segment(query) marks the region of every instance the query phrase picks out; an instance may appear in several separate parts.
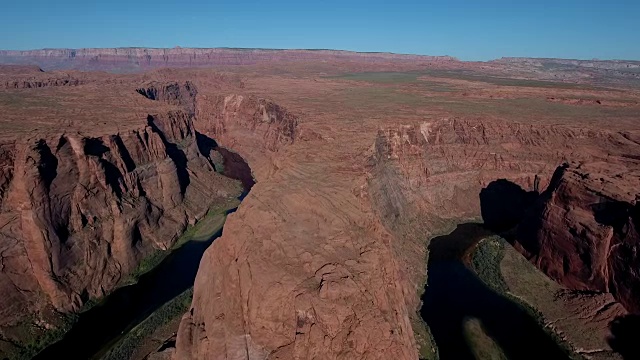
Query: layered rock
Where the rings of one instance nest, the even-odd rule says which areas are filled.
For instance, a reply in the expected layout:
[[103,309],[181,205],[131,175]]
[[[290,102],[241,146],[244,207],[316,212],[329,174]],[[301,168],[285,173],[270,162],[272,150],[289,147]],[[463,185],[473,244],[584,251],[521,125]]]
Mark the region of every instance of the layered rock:
[[182,83],[174,82],[166,83],[152,82],[146,86],[136,89],[137,92],[142,95],[151,100],[162,101],[173,105],[177,105],[190,110],[191,112],[195,111],[195,105],[197,90],[194,84],[189,81]]
[[[192,307],[182,320],[176,344],[176,359],[258,359],[327,358],[416,359],[417,353],[394,262],[389,246],[391,237],[378,223],[359,208],[359,200],[349,189],[325,180],[338,172],[321,169],[325,166],[343,166],[333,162],[306,164],[287,160],[293,148],[313,148],[322,143],[320,139],[305,141],[296,117],[280,106],[252,96],[236,95],[223,97],[198,94],[198,130],[215,137],[221,146],[231,147],[249,161],[258,182],[236,213],[228,217],[223,234],[205,253],[197,276]],[[318,172],[318,176],[308,176],[309,172]]]
[[411,62],[419,61],[426,62],[451,62],[457,59],[447,56],[428,56],[385,53],[362,53],[333,50],[279,50],[257,49],[187,48],[176,47],[164,49],[152,48],[120,48],[54,49],[49,49],[22,51],[0,50],[0,62],[4,63],[31,64],[35,63],[46,69],[87,69],[130,70],[166,67],[192,67],[222,65],[244,65],[290,61],[308,61],[312,60],[333,61],[356,61],[364,63]]
[[460,221],[482,218],[499,229],[516,225],[522,218],[525,208],[548,183],[555,168],[566,159],[606,159],[614,153],[601,152],[603,148],[614,149],[621,156],[638,150],[632,134],[609,131],[600,131],[564,126],[527,125],[509,122],[443,119],[420,124],[381,129],[378,134],[372,158],[368,190],[375,208],[385,225],[400,240],[392,243],[399,269],[408,309],[416,309],[421,305],[415,294],[424,286],[425,241],[437,234],[451,230],[452,226]]
[[39,137],[31,137],[0,145],[0,253],[2,257],[2,270],[0,274],[0,290],[4,295],[0,301],[0,327],[3,339],[20,343],[20,334],[11,330],[33,316],[38,326],[49,327],[41,313],[51,306],[60,312],[74,312],[91,299],[97,299],[108,293],[135,268],[144,257],[157,249],[168,249],[173,245],[187,225],[202,217],[217,202],[240,193],[239,183],[216,173],[206,158],[201,155],[197,145],[192,113],[182,109],[141,118],[139,129],[111,135],[92,137],[69,133]]
[[637,265],[640,261],[640,206],[637,201],[640,197],[640,162],[627,158],[620,160],[610,160],[606,162],[574,163],[564,165],[557,169],[551,182],[539,201],[519,227],[517,240],[523,252],[546,274],[570,289],[610,293],[631,312],[640,313],[640,270]]
[[39,88],[55,86],[76,86],[85,83],[85,80],[73,75],[66,73],[46,73],[37,66],[5,65],[0,65],[0,89],[20,89]]

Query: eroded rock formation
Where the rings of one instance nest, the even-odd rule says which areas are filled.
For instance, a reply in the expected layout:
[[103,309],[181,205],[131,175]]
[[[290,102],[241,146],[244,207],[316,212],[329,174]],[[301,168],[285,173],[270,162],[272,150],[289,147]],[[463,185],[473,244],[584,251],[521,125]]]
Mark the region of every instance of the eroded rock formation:
[[542,270],[552,278],[571,289],[610,293],[631,312],[640,313],[640,274],[637,266],[640,262],[640,207],[638,203],[640,184],[640,163],[634,159],[625,158],[621,160],[610,160],[606,162],[576,163],[567,164],[558,168],[549,186],[542,195],[539,201],[519,227],[517,239],[522,251]]
[[4,65],[0,65],[0,89],[12,89],[39,88],[55,86],[75,86],[83,84],[84,80],[71,74],[63,73],[46,73],[36,66]]
[[[567,158],[605,158],[602,148],[616,146],[621,153],[636,145],[625,132],[595,131],[575,127],[514,124],[509,122],[445,119],[380,130],[367,159],[367,184],[357,192],[361,207],[374,209],[376,216],[352,208],[351,195],[330,195],[336,188],[327,189],[301,175],[307,169],[286,160],[290,148],[300,146],[302,132],[294,117],[275,106],[263,106],[263,101],[242,96],[211,97],[198,94],[198,102],[199,120],[199,129],[242,154],[257,173],[258,184],[237,212],[229,218],[222,236],[207,250],[197,277],[192,308],[183,318],[178,336],[175,359],[261,359],[328,358],[415,359],[417,355],[414,333],[420,292],[424,284],[425,241],[463,219],[479,218],[483,213],[479,193],[496,179],[505,178],[532,192],[547,185],[556,166]],[[279,191],[276,185],[284,176],[293,177],[300,182]],[[321,151],[325,145],[320,139],[312,143]],[[293,168],[282,168],[283,162]]]
[[240,194],[240,183],[218,174],[205,156],[200,153],[192,112],[184,109],[141,117],[139,129],[96,137],[73,133],[21,138],[0,144],[0,251],[2,263],[0,274],[0,325],[2,340],[20,344],[25,321],[30,318],[39,326],[45,328],[55,327],[45,315],[52,308],[62,313],[77,311],[89,300],[101,298],[108,293],[132,271],[145,256],[158,249],[165,250],[172,246],[187,226],[203,216],[215,203]]

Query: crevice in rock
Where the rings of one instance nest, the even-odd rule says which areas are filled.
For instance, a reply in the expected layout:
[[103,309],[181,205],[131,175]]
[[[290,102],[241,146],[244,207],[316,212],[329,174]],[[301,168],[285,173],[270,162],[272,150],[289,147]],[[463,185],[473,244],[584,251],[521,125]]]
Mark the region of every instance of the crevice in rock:
[[126,168],[126,172],[132,172],[136,167],[135,163],[130,154],[128,150],[124,144],[121,137],[117,135],[112,138],[117,148],[118,152],[124,163]]
[[36,150],[39,152],[40,158],[38,165],[38,170],[42,179],[44,182],[47,190],[49,190],[53,181],[57,176],[57,172],[58,160],[53,153],[52,153],[45,140],[39,140],[36,146]]
[[158,134],[165,146],[167,154],[174,163],[176,168],[181,194],[184,195],[190,183],[190,177],[187,168],[187,159],[185,153],[175,144],[168,141],[165,135],[156,124],[152,115],[148,115],[147,120],[148,125],[154,133]]

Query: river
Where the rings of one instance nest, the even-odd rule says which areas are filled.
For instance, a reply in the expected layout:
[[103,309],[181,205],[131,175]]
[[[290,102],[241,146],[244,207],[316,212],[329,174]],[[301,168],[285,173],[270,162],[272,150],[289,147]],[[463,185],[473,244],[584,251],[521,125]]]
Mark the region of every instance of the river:
[[567,353],[542,328],[538,321],[531,316],[523,307],[489,288],[465,263],[465,259],[480,240],[494,234],[480,224],[474,223],[460,224],[451,234],[433,238],[429,244],[428,279],[422,301],[421,315],[428,325],[436,342],[441,360],[474,360],[475,356],[465,337],[464,322],[470,319],[476,319],[481,322],[485,331],[500,348],[506,357],[511,360],[530,359],[570,359]]
[[[191,240],[174,250],[157,266],[140,277],[137,283],[119,288],[114,291],[89,310],[79,314],[78,320],[62,339],[41,351],[34,359],[43,360],[61,359],[72,360],[83,360],[90,359],[103,352],[127,331],[136,326],[160,307],[193,286],[200,261],[205,251],[215,239],[221,235],[222,229],[206,240]],[[224,175],[241,181],[245,190],[238,199],[243,200],[254,184],[249,165],[238,155],[218,147],[217,151],[223,152],[226,167]],[[232,209],[226,213],[236,211]]]

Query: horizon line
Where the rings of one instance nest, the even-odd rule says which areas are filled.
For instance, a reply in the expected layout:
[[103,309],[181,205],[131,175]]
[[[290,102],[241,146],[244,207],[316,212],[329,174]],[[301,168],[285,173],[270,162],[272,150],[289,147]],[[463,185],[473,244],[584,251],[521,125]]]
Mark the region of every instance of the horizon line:
[[148,49],[159,50],[182,49],[219,50],[249,50],[272,51],[332,51],[365,54],[383,54],[403,56],[433,57],[450,58],[453,60],[461,62],[489,62],[504,59],[523,59],[546,60],[564,60],[587,61],[602,61],[625,62],[640,62],[640,60],[615,58],[574,58],[552,57],[518,56],[503,56],[486,60],[462,60],[455,56],[451,55],[435,55],[411,53],[402,53],[387,51],[362,51],[343,49],[317,48],[287,48],[233,47],[206,47],[188,46],[160,47],[138,46],[119,46],[117,47],[49,47],[25,49],[21,50],[17,49],[8,49],[0,48],[0,51],[21,52],[30,52],[46,50],[81,50],[90,49],[97,50],[120,49]]

